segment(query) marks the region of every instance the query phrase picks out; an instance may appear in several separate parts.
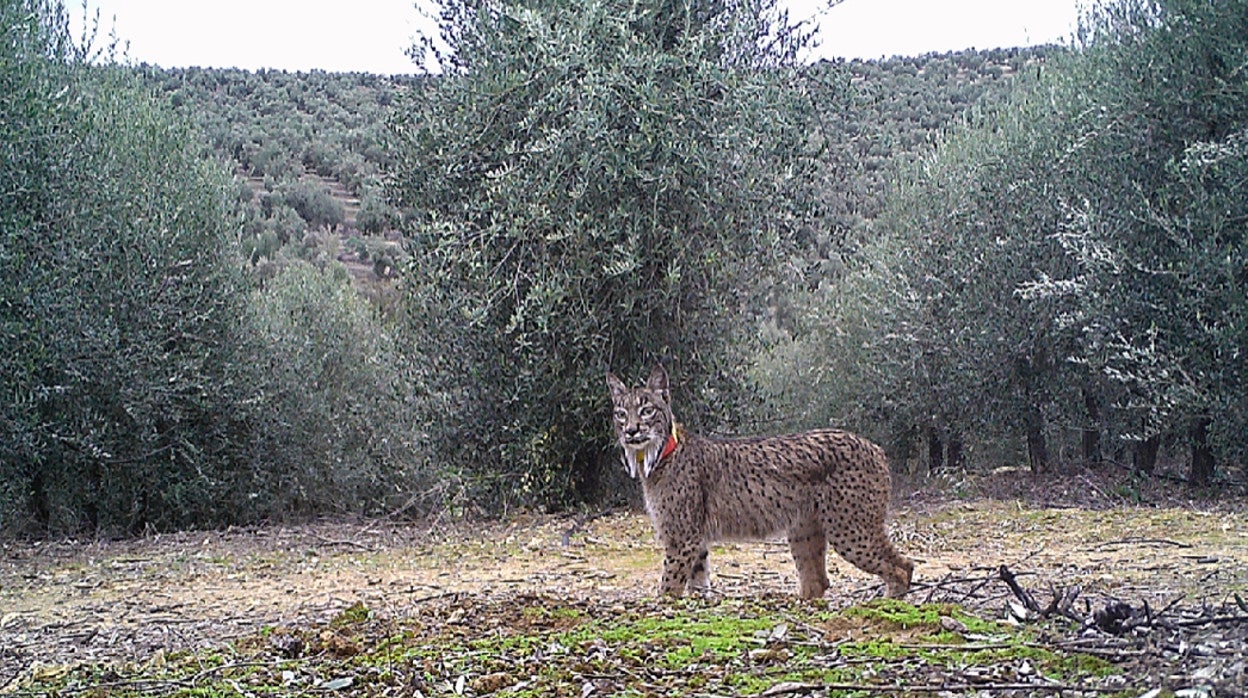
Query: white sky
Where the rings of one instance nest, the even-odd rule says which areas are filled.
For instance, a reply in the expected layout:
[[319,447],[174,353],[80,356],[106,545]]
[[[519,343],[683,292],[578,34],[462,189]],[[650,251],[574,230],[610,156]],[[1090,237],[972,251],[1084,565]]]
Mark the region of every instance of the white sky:
[[[416,8],[416,0],[357,0],[320,3],[298,0],[86,0],[92,17],[98,7],[104,36],[112,26],[121,40],[129,41],[128,59],[168,67],[208,67],[273,68],[291,71],[357,71],[387,74],[416,72],[405,51],[424,29],[433,26]],[[789,6],[792,19],[814,18],[821,26],[820,45],[812,57],[873,58],[972,48],[982,49],[1067,41],[1075,28],[1078,0],[844,0],[829,7],[829,0],[781,0]],[[82,5],[76,0],[66,2],[75,32],[81,27]]]

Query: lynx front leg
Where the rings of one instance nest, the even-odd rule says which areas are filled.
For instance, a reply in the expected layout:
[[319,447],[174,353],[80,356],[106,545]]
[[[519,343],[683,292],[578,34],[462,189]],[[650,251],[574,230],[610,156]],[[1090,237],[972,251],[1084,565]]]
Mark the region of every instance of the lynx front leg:
[[660,591],[663,594],[677,597],[682,596],[694,575],[695,565],[698,561],[702,561],[702,576],[705,580],[705,560],[706,550],[705,545],[689,542],[681,542],[684,544],[669,544],[665,546],[665,553]]
[[826,564],[826,540],[823,528],[819,521],[812,518],[796,527],[788,533],[789,545],[796,565],[799,581],[799,593],[802,598],[807,599],[821,598],[830,585],[827,575]]

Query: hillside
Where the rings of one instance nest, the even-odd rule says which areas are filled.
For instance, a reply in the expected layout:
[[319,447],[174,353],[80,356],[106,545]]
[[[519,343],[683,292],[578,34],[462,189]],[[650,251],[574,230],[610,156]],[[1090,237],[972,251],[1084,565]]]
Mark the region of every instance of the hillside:
[[[241,182],[238,195],[248,205],[244,249],[254,266],[286,256],[316,260],[339,259],[350,264],[357,277],[374,268],[374,277],[394,274],[400,246],[383,242],[386,234],[400,228],[404,214],[386,201],[382,185],[394,153],[386,147],[387,125],[400,93],[418,87],[420,78],[395,78],[364,74],[298,73],[195,68],[163,70],[143,68],[143,73],[161,96],[202,130],[208,148],[234,167]],[[827,163],[827,200],[832,212],[829,228],[811,241],[818,256],[880,210],[896,166],[931,148],[951,125],[966,117],[981,102],[999,97],[1019,70],[1042,62],[1052,47],[976,50],[874,61],[823,62],[808,69],[809,91],[820,116]]]
[[143,68],[144,75],[162,97],[203,132],[209,150],[233,168],[240,183],[238,194],[245,211],[243,251],[259,274],[268,275],[282,258],[300,258],[323,265],[332,259],[343,263],[357,281],[368,282],[389,278],[396,272],[402,248],[393,235],[401,215],[385,201],[382,183],[391,155],[385,145],[386,123],[398,92],[411,88],[415,80],[362,74],[302,73],[195,68],[162,70]]
[[822,112],[826,136],[832,145],[833,160],[844,167],[837,172],[844,176],[840,190],[854,206],[851,212],[869,220],[879,213],[896,166],[930,150],[952,126],[972,116],[977,106],[1003,98],[1017,74],[1024,69],[1039,70],[1046,57],[1060,48],[1043,46],[1039,47],[934,53],[916,57],[896,57],[881,61],[822,62],[811,71]]

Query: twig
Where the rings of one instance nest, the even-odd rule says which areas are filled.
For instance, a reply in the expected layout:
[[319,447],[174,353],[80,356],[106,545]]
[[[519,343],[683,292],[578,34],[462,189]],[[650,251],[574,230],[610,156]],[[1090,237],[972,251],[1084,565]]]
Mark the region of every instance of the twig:
[[326,544],[336,546],[350,546],[358,548],[370,553],[377,552],[375,548],[352,540],[342,539],[331,539],[314,532],[309,532],[312,536]]
[[1038,615],[1042,619],[1047,619],[1055,614],[1076,621],[1083,621],[1084,619],[1071,611],[1071,607],[1081,592],[1081,588],[1077,586],[1070,588],[1058,589],[1050,583],[1051,601],[1047,606],[1042,608],[1033,596],[1019,585],[1015,574],[1005,565],[1001,565],[998,569],[998,574],[1027,610]]
[[[1166,614],[1176,607],[1178,604],[1186,598],[1182,593],[1177,596],[1159,611],[1155,613],[1150,613],[1150,625],[1153,620],[1162,620]],[[1148,610],[1147,604],[1145,601],[1145,609]]]
[[[969,599],[974,598],[995,577],[991,574],[987,574],[981,577],[971,576],[954,577],[952,571],[940,579],[930,583],[915,583],[912,587],[912,591],[920,591],[926,588],[928,593],[925,598],[925,603],[932,602],[937,591],[943,591],[961,594],[961,598],[956,603],[964,603]],[[973,584],[969,590],[963,591],[952,587],[959,584]]]
[[[1083,645],[1076,643],[1054,643],[1056,647],[1073,650],[1083,654],[1110,659],[1119,659],[1129,657],[1146,657],[1149,653],[1145,650],[1139,650],[1117,647]],[[1046,646],[1036,645],[1044,649],[1048,649]]]
[[764,697],[776,696],[815,691],[845,691],[871,693],[934,693],[945,692],[966,693],[971,692],[991,694],[1002,691],[1037,691],[1049,693],[1081,692],[1102,693],[1121,693],[1124,689],[1053,683],[1049,684],[1029,683],[996,683],[992,682],[976,683],[915,685],[917,684],[893,685],[842,683],[819,684],[791,683],[779,683],[757,695]]
[[265,667],[274,665],[274,661],[250,661],[224,664],[206,669],[184,679],[146,679],[142,678],[124,679],[81,686],[68,687],[60,690],[61,695],[81,694],[90,692],[95,693],[100,693],[101,689],[128,688],[139,690],[155,690],[164,694],[166,689],[174,687],[186,689],[194,689],[200,680],[212,674],[232,669],[252,667]]
[[[915,649],[920,650],[927,649],[942,650],[950,652],[972,652],[1003,649],[1010,649],[1018,646],[1017,644],[1003,643],[964,643],[960,644],[940,643],[898,643],[892,646],[903,649]],[[1048,649],[1046,645],[1030,644],[1024,646]]]
[[461,592],[455,591],[448,591],[446,592],[438,593],[412,599],[407,602],[413,605],[442,599],[452,597],[457,597],[461,595]]
[[1094,549],[1099,549],[1111,546],[1131,544],[1149,544],[1166,545],[1186,549],[1193,548],[1192,544],[1161,538],[1137,537],[1127,537],[1119,539],[1104,541],[1095,546]]
[[1010,589],[1023,605],[1025,609],[1035,613],[1040,614],[1042,610],[1032,595],[1021,587],[1018,583],[1015,575],[1006,565],[1002,564],[998,569],[998,574],[1000,578]]

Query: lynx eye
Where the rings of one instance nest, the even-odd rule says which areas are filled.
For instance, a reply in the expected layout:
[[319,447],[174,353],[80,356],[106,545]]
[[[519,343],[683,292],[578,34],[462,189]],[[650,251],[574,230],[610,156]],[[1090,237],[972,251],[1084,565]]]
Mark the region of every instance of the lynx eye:
[[621,422],[625,422],[627,419],[627,414],[626,410],[622,409],[615,409],[613,415],[615,420]]
[[656,414],[656,408],[651,405],[647,405],[642,407],[640,411],[640,416],[645,419],[648,419],[652,417]]

